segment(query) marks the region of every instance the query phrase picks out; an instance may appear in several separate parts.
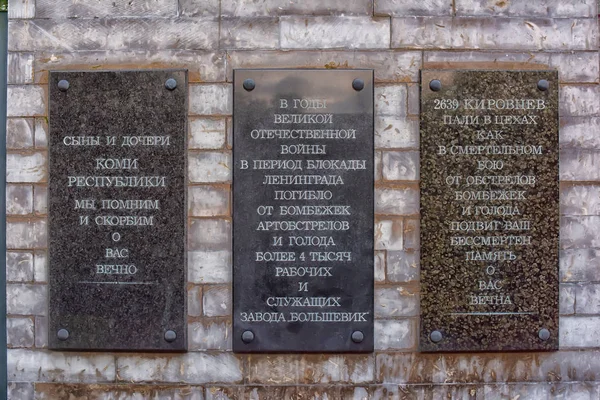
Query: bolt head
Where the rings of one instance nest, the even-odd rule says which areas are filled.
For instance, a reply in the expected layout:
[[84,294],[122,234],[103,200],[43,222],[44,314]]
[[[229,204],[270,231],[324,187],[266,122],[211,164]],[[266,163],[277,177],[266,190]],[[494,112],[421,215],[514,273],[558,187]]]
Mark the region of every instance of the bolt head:
[[170,343],[175,341],[177,337],[177,335],[175,331],[171,330],[167,330],[164,335],[165,342],[166,341]]
[[247,79],[243,81],[243,86],[246,91],[251,91],[255,89],[255,81],[252,79]]
[[169,90],[174,90],[177,86],[177,81],[173,78],[168,78],[165,83],[165,87]]
[[442,333],[439,331],[435,330],[431,332],[430,337],[430,338],[432,342],[437,343],[441,341],[443,337]]
[[549,339],[550,337],[550,333],[548,329],[547,329],[544,328],[539,330],[538,335],[540,339],[545,341]]
[[357,78],[353,80],[352,85],[353,89],[357,91],[361,91],[364,87],[364,81],[361,79]]
[[66,80],[60,80],[57,85],[59,89],[59,90],[64,92],[68,90],[70,85],[68,81]]
[[68,339],[69,337],[69,333],[65,328],[58,330],[57,335],[58,339],[62,341],[64,341]]
[[360,343],[364,340],[364,336],[363,332],[359,331],[354,331],[351,336],[352,341],[355,343]]
[[549,83],[547,80],[543,79],[541,80],[539,80],[537,84],[537,88],[541,91],[547,91],[549,88]]
[[440,91],[442,87],[441,81],[436,79],[430,81],[429,86],[432,91]]
[[252,331],[248,330],[247,330],[242,333],[242,341],[245,343],[249,343],[253,341],[254,339],[254,335]]

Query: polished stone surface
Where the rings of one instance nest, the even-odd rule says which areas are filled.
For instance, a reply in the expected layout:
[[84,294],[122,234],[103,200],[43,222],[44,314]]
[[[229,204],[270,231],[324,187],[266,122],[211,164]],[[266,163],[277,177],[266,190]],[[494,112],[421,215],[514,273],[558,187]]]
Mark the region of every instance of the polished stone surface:
[[[185,187],[186,169],[187,72],[180,70],[154,71],[74,72],[51,72],[49,82],[49,325],[48,339],[50,349],[154,351],[184,351],[187,346],[185,265],[186,201]],[[175,79],[178,85],[171,90],[164,86],[168,79]]]
[[469,351],[558,350],[558,247],[559,225],[558,136],[558,73],[554,71],[451,71],[423,70],[421,77],[421,320],[420,351]]
[[369,70],[236,70],[234,76],[233,280],[233,347],[235,352],[368,352],[373,350],[373,178],[374,140],[373,131],[373,72]]

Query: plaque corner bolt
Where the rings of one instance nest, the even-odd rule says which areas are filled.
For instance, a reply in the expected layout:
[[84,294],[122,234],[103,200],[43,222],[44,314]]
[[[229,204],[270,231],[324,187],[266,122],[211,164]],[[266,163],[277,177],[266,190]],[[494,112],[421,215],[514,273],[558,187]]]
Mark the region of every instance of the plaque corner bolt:
[[435,80],[431,80],[429,84],[430,90],[435,91],[440,91],[442,87],[441,81],[437,79],[433,79]]
[[538,90],[543,91],[547,91],[549,88],[549,83],[547,80],[543,79],[542,79],[538,81],[537,86]]
[[358,78],[357,78],[353,80],[352,85],[353,89],[357,91],[361,91],[364,87],[364,82],[362,79]]
[[251,91],[255,89],[256,85],[255,86],[255,81],[252,79],[249,78],[243,81],[243,86],[246,91]]
[[364,339],[364,335],[362,331],[357,330],[352,333],[351,338],[354,343],[361,343]]
[[550,337],[550,331],[547,329],[543,328],[539,330],[538,335],[539,338],[544,341],[548,340]]
[[253,341],[255,337],[253,332],[249,330],[247,330],[243,332],[241,338],[243,342],[247,344]]
[[442,333],[440,331],[436,330],[435,330],[431,332],[430,336],[430,340],[435,343],[437,343],[441,341],[443,337]]
[[164,335],[165,342],[166,341],[170,343],[174,342],[176,340],[177,336],[176,332],[172,330],[167,330]]
[[57,85],[60,91],[65,92],[69,89],[70,84],[69,81],[62,79],[64,80],[60,80]]
[[170,78],[166,80],[165,85],[166,89],[173,91],[177,86],[177,82],[174,78]]
[[63,329],[59,329],[57,333],[57,338],[62,341],[64,341],[68,339],[69,337],[69,333],[67,329],[61,328]]

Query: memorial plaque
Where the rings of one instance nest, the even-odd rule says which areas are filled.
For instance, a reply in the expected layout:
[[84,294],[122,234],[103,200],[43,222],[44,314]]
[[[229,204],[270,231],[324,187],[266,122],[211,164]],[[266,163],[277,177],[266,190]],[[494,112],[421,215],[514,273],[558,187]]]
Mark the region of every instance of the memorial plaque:
[[426,70],[421,73],[421,318],[420,349],[424,351],[469,351],[558,350],[558,259],[559,217],[558,134],[558,73],[554,71],[474,71]]
[[185,351],[186,347],[186,210],[187,71],[179,70],[154,71],[72,72],[51,72],[49,78],[49,323],[48,341],[51,349],[71,350]]
[[369,352],[373,350],[373,267],[374,179],[373,70],[235,70],[234,75],[234,121],[233,235],[233,347],[235,352]]

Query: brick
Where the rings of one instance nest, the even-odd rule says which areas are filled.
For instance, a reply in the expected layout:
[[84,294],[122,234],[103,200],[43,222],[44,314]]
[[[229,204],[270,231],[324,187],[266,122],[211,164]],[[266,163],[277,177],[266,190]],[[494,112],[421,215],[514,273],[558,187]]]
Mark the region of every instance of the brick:
[[46,117],[42,118],[35,118],[34,139],[36,149],[37,148],[47,148],[48,139],[48,121]]
[[504,49],[513,51],[528,50],[554,50],[558,51],[585,50],[593,50],[597,47],[598,35],[598,27],[595,19],[547,19],[535,18],[529,19],[497,17],[493,18],[408,17],[404,18],[392,18],[391,48],[454,49],[482,49],[497,50]]
[[47,210],[48,190],[47,186],[35,185],[33,191],[34,189],[33,203],[34,211],[36,215],[43,215],[47,214]]
[[19,19],[34,18],[36,11],[36,0],[8,0],[8,19]]
[[32,53],[16,53],[12,52],[8,54],[8,75],[7,80],[8,84],[27,84],[33,82],[33,67],[34,57]]
[[46,96],[44,88],[38,85],[9,85],[7,89],[7,98],[11,100],[7,104],[7,117],[41,116],[46,114]]
[[230,221],[222,219],[192,219],[189,226],[188,237],[188,250],[193,251],[197,250],[206,251],[229,251],[231,244],[231,225]]
[[382,171],[383,167],[382,158],[383,156],[381,151],[375,151],[374,164],[374,180],[377,182],[382,180]]
[[384,49],[390,47],[389,37],[390,25],[389,19],[385,18],[353,17],[281,17],[280,28],[280,45],[282,49],[308,49],[312,48],[325,49],[330,48],[367,49]]
[[72,52],[82,50],[86,51],[101,50],[142,50],[146,51],[183,49],[188,50],[210,50],[218,48],[218,34],[219,24],[217,20],[211,19],[178,19],[156,18],[117,18],[113,19],[59,19],[14,20],[9,23],[9,51],[65,51]]
[[420,219],[413,219],[405,218],[403,224],[404,230],[403,234],[404,238],[404,249],[409,250],[418,250],[420,246]]
[[6,231],[7,235],[7,249],[24,249],[43,248],[47,247],[47,224],[45,220],[32,218],[30,219],[16,221],[10,220],[7,221]]
[[340,68],[365,68],[374,69],[375,77],[375,82],[418,82],[422,57],[420,51],[338,51],[330,50],[326,51],[306,50],[301,52],[277,51],[232,51],[228,53],[227,74],[228,81],[232,81],[233,68],[327,68],[331,69]]
[[218,119],[202,118],[190,118],[188,126],[189,135],[188,148],[191,149],[219,149],[224,147],[226,136],[226,121],[222,118]]
[[186,354],[167,357],[151,355],[125,355],[117,357],[117,367],[119,371],[119,381],[125,382],[129,384],[135,382],[185,382],[189,384],[222,383],[241,383],[243,378],[241,361],[231,353],[221,352],[208,354],[200,352],[191,352]]
[[18,183],[23,182],[44,182],[47,178],[47,153],[42,152],[41,152],[23,154],[17,153],[11,153],[7,154],[7,182],[14,182]]
[[551,0],[521,1],[504,1],[490,2],[486,0],[456,0],[456,14],[461,16],[465,15],[474,16],[508,16],[567,17],[594,17],[597,15],[596,0],[586,0],[570,2]]
[[48,345],[48,318],[44,316],[35,316],[35,347],[40,348],[46,348]]
[[226,386],[224,387],[207,387],[205,391],[205,400],[227,400],[250,399],[256,400],[261,399],[270,399],[274,400],[279,399],[298,399],[298,388],[291,386],[243,386],[239,387],[233,386]]
[[560,263],[560,278],[561,282],[600,281],[600,250],[596,249],[582,248],[584,249],[572,249],[562,250],[559,257]]
[[204,316],[211,317],[226,316],[231,315],[231,291],[229,287],[225,286],[213,286],[204,286],[203,305]]
[[108,17],[112,18],[119,17],[173,17],[177,15],[177,2],[172,0],[156,0],[151,3],[141,2],[115,2],[111,0],[97,0],[92,3],[82,3],[76,0],[36,0],[36,18],[60,19],[65,18],[99,18]]
[[564,116],[579,116],[600,115],[600,92],[597,86],[580,86],[566,85],[561,87],[559,94],[559,115]]
[[560,144],[562,148],[579,148],[600,150],[600,137],[594,133],[600,131],[600,117],[563,117],[560,121]]
[[229,201],[230,195],[229,188],[218,186],[190,186],[188,189],[188,215],[191,216],[210,217],[219,216],[228,216],[230,213],[229,209],[230,205]]
[[114,356],[100,353],[81,353],[75,354],[64,352],[51,352],[39,350],[15,349],[8,349],[8,379],[16,381],[49,382],[53,381],[66,382],[101,382],[114,381],[116,377]]
[[333,14],[354,15],[371,15],[373,7],[373,0],[354,0],[350,2],[343,0],[328,0],[314,1],[292,0],[221,0],[221,12],[224,17],[251,17],[281,15],[329,15]]
[[386,261],[385,260],[386,256],[384,251],[375,251],[374,258],[374,276],[375,282],[384,282],[386,278],[386,269],[385,265]]
[[573,149],[567,148],[560,151],[560,163],[559,168],[561,181],[600,181],[600,169],[596,167],[600,162],[600,152],[598,151],[586,149]]
[[567,284],[560,284],[559,299],[559,315],[571,315],[575,314],[575,309],[576,293],[578,289],[575,285]]
[[42,250],[34,251],[34,280],[37,282],[47,282],[47,255],[46,251]]
[[418,84],[412,83],[408,85],[408,115],[416,115],[420,114],[420,85]]
[[279,20],[276,18],[266,18],[225,18],[221,19],[220,43],[220,48],[225,49],[277,49],[279,46]]
[[9,282],[29,282],[33,281],[34,275],[34,260],[33,253],[27,252],[8,251],[6,254],[6,280]]
[[583,216],[579,217],[561,217],[560,237],[561,249],[585,248],[600,247],[600,232],[597,228],[600,223],[600,216]]
[[189,85],[189,112],[193,115],[232,115],[232,85],[228,84],[207,84],[205,85]]
[[187,305],[188,309],[188,316],[197,317],[202,316],[202,290],[201,286],[194,286],[192,287],[188,287],[187,295],[188,297]]
[[34,343],[34,325],[31,318],[7,318],[6,335],[7,333],[7,344],[9,348],[23,348],[32,347]]
[[7,284],[7,313],[14,315],[38,315],[45,316],[47,311],[46,309],[47,287],[44,285],[20,284]]
[[35,393],[33,383],[25,382],[7,382],[7,400],[34,400]]
[[192,251],[188,252],[188,282],[195,283],[226,283],[231,282],[231,252],[229,249],[218,251]]
[[415,215],[419,213],[419,192],[417,188],[409,187],[403,188],[376,188],[375,193],[375,211],[377,214],[396,215]]
[[33,187],[29,185],[14,185],[10,184],[6,186],[6,213],[9,215],[25,215],[33,213]]
[[402,117],[407,115],[407,85],[393,85],[387,84],[385,85],[379,84],[375,86],[374,92],[375,104],[375,114],[379,116],[391,116]]
[[7,120],[6,145],[8,149],[24,149],[33,147],[34,128],[32,119],[18,118],[10,118]]
[[561,214],[566,215],[600,215],[600,186],[590,185],[573,185],[562,188],[560,197],[561,205]]
[[561,349],[570,348],[581,348],[600,347],[600,316],[588,316],[584,317],[574,316],[573,317],[565,316],[560,318],[559,323],[560,323],[559,330],[560,336],[559,340]]
[[417,181],[419,178],[419,152],[415,151],[385,151],[383,154],[383,166],[382,171],[384,180],[391,181]]
[[419,147],[419,124],[418,120],[404,118],[386,117],[375,117],[375,148],[382,149],[394,148],[399,149],[411,149]]
[[405,317],[418,316],[419,312],[419,295],[414,289],[403,286],[388,288],[376,288],[374,300],[375,318],[384,318]]
[[375,250],[401,250],[403,247],[403,224],[401,219],[378,219],[375,224]]
[[408,282],[419,281],[420,275],[420,266],[419,253],[412,251],[387,251],[387,277],[389,281],[396,282]]
[[584,284],[582,285],[578,285],[573,287],[575,294],[575,314],[600,314],[600,284]]
[[197,183],[206,183],[227,182],[231,182],[231,153],[213,152],[203,152],[201,153],[189,153],[188,162],[188,178],[190,182]]
[[160,385],[156,384],[147,385],[125,384],[76,384],[54,383],[36,383],[35,388],[35,400],[55,400],[59,399],[78,400],[143,400],[147,399],[158,400],[204,400],[204,387],[179,384],[164,384]]
[[231,333],[232,331],[231,324],[229,321],[218,319],[205,320],[198,322],[188,323],[188,350],[191,351],[218,350],[227,351],[231,351],[232,347]]
[[441,16],[445,15],[450,16],[453,10],[452,3],[445,0],[425,0],[417,1],[395,0],[376,0],[374,11],[377,14],[383,14],[393,16]]
[[179,0],[179,6],[180,12],[182,16],[191,17],[218,17],[220,10],[220,0]]

